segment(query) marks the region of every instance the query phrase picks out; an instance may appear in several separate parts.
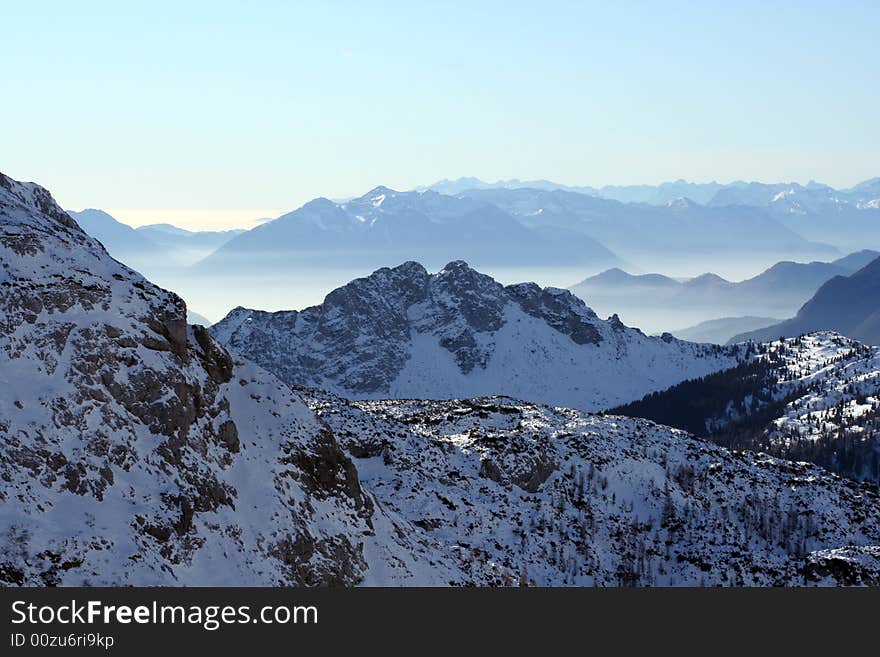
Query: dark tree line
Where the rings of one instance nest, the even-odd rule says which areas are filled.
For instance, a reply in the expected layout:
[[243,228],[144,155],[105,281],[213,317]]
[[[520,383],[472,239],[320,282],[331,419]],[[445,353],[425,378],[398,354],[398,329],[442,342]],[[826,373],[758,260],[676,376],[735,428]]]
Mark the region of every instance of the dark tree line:
[[[880,482],[880,409],[875,402],[872,408],[857,416],[847,415],[844,409],[848,402],[866,404],[867,396],[851,385],[843,390],[843,401],[835,408],[827,410],[822,421],[805,416],[803,430],[793,426],[780,433],[771,422],[784,415],[785,407],[811,391],[812,385],[786,386],[784,394],[779,383],[798,379],[796,373],[788,372],[783,356],[790,347],[784,343],[770,347],[765,344],[750,346],[751,354],[760,354],[762,358],[749,360],[733,368],[681,383],[666,390],[650,394],[640,400],[612,409],[609,413],[644,418],[684,430],[731,449],[761,451],[792,460],[812,462],[846,477]],[[860,345],[843,355],[827,361],[825,365],[856,359],[867,353],[867,348]],[[789,344],[796,347],[799,338]]]

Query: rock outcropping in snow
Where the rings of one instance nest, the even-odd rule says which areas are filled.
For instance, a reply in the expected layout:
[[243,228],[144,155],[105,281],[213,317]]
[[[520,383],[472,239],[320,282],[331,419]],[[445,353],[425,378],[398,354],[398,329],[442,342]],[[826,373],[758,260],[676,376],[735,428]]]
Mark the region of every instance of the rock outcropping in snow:
[[440,553],[451,550],[463,558],[466,578],[496,584],[535,583],[541,585],[723,585],[746,586],[840,584],[880,585],[880,499],[874,486],[841,479],[813,465],[785,461],[762,454],[732,452],[649,421],[538,406],[498,397],[448,401],[365,401],[349,403],[318,393],[307,401],[332,428],[345,449],[352,454],[364,484],[389,511],[404,517],[427,534]]
[[592,410],[628,401],[688,378],[726,368],[736,363],[740,350],[682,342],[669,335],[651,337],[623,325],[615,316],[603,321],[571,292],[527,283],[505,286],[455,260],[433,276],[415,262],[380,270],[329,293],[322,305],[298,311],[266,312],[237,308],[210,329],[213,336],[234,352],[259,363],[287,382],[326,389],[350,398],[451,398],[501,393],[531,401]]
[[[200,326],[187,326],[184,302],[116,261],[57,206],[45,189],[0,175],[0,573],[0,582],[11,584],[239,584],[288,585],[355,584],[368,569],[363,547],[375,537],[373,502],[361,488],[355,468],[328,431],[286,386],[254,365],[235,362]],[[391,531],[380,540],[384,547],[408,540]],[[405,563],[408,548],[392,548]]]

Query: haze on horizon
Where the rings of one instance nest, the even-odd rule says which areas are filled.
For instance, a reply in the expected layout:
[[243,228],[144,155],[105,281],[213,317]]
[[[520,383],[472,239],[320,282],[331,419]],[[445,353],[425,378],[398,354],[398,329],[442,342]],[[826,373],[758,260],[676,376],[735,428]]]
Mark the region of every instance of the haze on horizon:
[[17,178],[40,181],[67,208],[99,207],[134,225],[165,220],[190,229],[251,227],[256,219],[289,211],[317,196],[336,198],[359,195],[380,184],[404,190],[445,178],[548,179],[568,185],[651,184],[682,178],[698,182],[714,180],[819,181],[842,188],[879,174],[880,127],[875,116],[880,94],[875,75],[880,48],[871,28],[880,18],[877,3],[700,3],[534,3],[351,3],[245,6],[232,3],[154,3],[138,7],[108,2],[62,3],[39,1],[4,5],[5,32],[0,48],[4,61],[17,63],[4,69],[0,133],[4,171]]

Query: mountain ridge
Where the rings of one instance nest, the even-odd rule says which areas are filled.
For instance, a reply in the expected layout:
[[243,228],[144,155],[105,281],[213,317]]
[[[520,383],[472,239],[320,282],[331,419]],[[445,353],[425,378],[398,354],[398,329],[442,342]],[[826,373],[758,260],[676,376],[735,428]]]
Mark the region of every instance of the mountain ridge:
[[512,179],[489,182],[473,177],[462,177],[454,180],[444,179],[429,185],[416,187],[415,190],[431,190],[454,195],[470,190],[491,189],[515,189],[528,188],[548,191],[557,190],[570,191],[627,203],[641,203],[661,205],[682,197],[687,197],[700,204],[732,205],[745,204],[765,205],[770,203],[780,194],[804,192],[811,194],[833,192],[856,203],[880,198],[880,178],[871,178],[847,188],[836,189],[830,186],[811,180],[804,186],[794,182],[769,183],[738,180],[725,183],[714,181],[699,183],[682,179],[655,184],[606,185],[601,187],[589,186],[566,185],[547,180],[526,180]]
[[837,276],[824,283],[809,300],[802,305],[795,317],[764,329],[738,335],[731,338],[730,343],[748,340],[763,340],[791,336],[821,330],[834,330],[854,339],[873,344],[880,344],[880,307],[873,301],[880,297],[880,256],[849,276]]
[[680,342],[668,334],[654,339],[623,325],[615,314],[604,321],[569,291],[527,283],[504,286],[460,261],[454,261],[433,275],[418,263],[408,262],[394,268],[384,268],[329,293],[323,304],[298,311],[267,312],[238,308],[210,328],[212,335],[234,351],[263,365],[291,384],[312,386],[355,397],[454,397],[501,393],[545,403],[595,409],[627,396],[635,398],[643,388],[663,387],[694,370],[704,373],[734,362],[738,352]]
[[444,195],[434,192],[399,192],[380,185],[359,197],[340,203],[324,198],[313,199],[297,209],[235,237],[196,266],[200,271],[220,267],[265,266],[288,267],[291,260],[323,268],[336,257],[371,267],[378,267],[388,261],[421,260],[438,266],[455,259],[469,259],[488,264],[555,264],[562,260],[599,266],[603,263],[620,264],[620,259],[604,245],[589,236],[529,228],[495,205]]
[[869,346],[831,331],[820,331],[797,337],[754,345],[753,357],[737,367],[696,380],[690,380],[612,411],[657,421],[689,431],[729,448],[768,452],[778,457],[814,463],[847,477],[880,483],[880,430],[877,419],[880,415],[880,348]]
[[[698,323],[721,317],[753,316],[757,313],[769,317],[784,317],[794,312],[833,276],[850,274],[880,255],[877,251],[863,250],[830,262],[806,262],[780,261],[756,275],[739,281],[729,281],[710,272],[680,281],[660,274],[631,274],[616,268],[587,278],[568,288],[604,313],[614,308],[632,322],[648,321],[653,332],[660,323],[665,330],[688,320],[676,319],[676,313]],[[669,317],[663,322],[651,318],[658,313]]]

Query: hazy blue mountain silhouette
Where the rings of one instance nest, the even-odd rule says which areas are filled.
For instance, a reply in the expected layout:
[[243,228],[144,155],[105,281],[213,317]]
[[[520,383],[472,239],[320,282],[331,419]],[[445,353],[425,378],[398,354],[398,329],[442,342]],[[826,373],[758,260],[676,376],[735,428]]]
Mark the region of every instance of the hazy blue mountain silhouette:
[[730,342],[746,340],[769,340],[784,336],[794,336],[817,330],[833,330],[860,341],[872,344],[880,344],[880,257],[850,276],[837,276],[826,282],[809,301],[804,304],[795,317],[786,321],[766,328],[735,336]]
[[368,267],[380,266],[388,261],[416,259],[430,266],[439,266],[453,259],[465,259],[483,266],[514,265],[557,265],[561,263],[586,264],[595,270],[622,262],[615,254],[596,240],[581,232],[554,226],[527,226],[503,209],[484,201],[443,195],[433,191],[417,192],[398,192],[385,187],[377,187],[361,197],[340,203],[321,198],[310,201],[300,208],[233,238],[199,265],[200,270],[250,271],[254,269],[298,267],[333,267],[341,264]]

